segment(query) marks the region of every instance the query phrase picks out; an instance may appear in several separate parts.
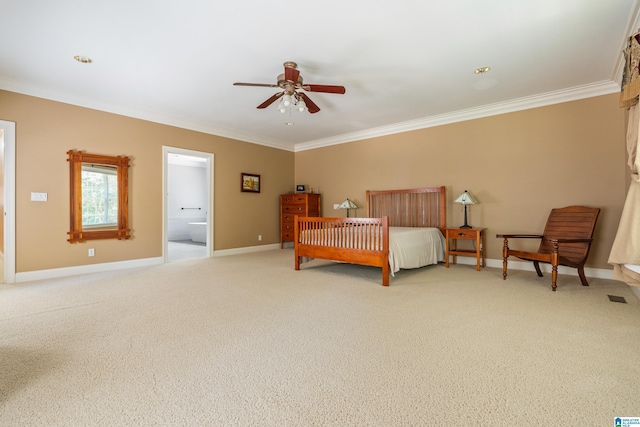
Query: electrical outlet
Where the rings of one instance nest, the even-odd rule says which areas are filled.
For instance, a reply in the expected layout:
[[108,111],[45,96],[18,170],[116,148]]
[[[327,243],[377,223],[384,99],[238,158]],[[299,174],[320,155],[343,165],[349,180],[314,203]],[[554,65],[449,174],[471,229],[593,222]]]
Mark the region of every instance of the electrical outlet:
[[89,250],[88,248],[88,255],[89,257],[93,257],[95,255],[95,251],[94,248],[90,248]]
[[258,241],[262,241],[262,235],[258,235]]
[[335,210],[339,209],[340,204],[333,204],[333,209]]

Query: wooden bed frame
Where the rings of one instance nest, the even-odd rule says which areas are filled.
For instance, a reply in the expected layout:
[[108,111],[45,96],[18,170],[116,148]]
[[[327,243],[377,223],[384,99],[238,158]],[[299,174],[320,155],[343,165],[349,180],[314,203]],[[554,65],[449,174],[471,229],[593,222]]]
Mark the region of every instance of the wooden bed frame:
[[306,257],[324,259],[363,265],[382,267],[382,285],[389,286],[389,226],[408,227],[436,227],[442,230],[446,227],[446,199],[445,186],[431,188],[422,188],[402,190],[366,191],[367,218],[347,218],[295,217],[294,230],[295,269],[300,270],[301,258]]

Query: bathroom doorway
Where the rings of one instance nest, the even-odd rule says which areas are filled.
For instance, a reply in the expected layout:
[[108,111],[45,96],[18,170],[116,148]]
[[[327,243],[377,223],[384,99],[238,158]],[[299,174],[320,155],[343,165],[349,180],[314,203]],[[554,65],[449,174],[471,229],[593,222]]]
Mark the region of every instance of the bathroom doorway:
[[163,151],[163,232],[164,258],[165,262],[173,262],[187,259],[211,257],[213,252],[213,154],[209,153],[164,146]]

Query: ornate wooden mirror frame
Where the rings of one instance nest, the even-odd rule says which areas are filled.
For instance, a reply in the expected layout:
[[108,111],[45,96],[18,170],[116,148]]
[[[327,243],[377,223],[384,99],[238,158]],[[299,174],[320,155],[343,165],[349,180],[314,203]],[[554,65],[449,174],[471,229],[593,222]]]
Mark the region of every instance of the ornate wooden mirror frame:
[[[70,228],[68,241],[71,243],[80,242],[87,240],[108,239],[116,238],[120,240],[131,238],[128,223],[128,181],[129,157],[121,156],[116,157],[83,153],[78,151],[71,150],[67,152],[70,166]],[[115,166],[117,171],[118,195],[118,213],[117,226],[94,229],[83,230],[82,219],[82,167],[83,163]]]

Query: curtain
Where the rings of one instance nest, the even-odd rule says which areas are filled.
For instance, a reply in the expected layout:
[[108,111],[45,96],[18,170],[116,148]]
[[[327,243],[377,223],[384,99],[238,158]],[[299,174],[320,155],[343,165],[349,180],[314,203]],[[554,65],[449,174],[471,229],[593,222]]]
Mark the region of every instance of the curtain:
[[625,66],[623,73],[619,105],[626,108],[630,107],[637,104],[640,93],[640,33],[637,33],[628,38],[627,44],[623,52],[625,59]]
[[640,287],[640,158],[637,154],[640,129],[640,109],[638,102],[640,91],[640,32],[628,37],[627,45],[624,50],[625,62],[620,98],[620,107],[629,108],[629,119],[626,139],[628,156],[628,166],[631,172],[631,181],[615,239],[611,251],[608,262],[613,265],[613,278],[624,282],[632,286]]
[[629,108],[629,120],[627,134],[628,165],[631,171],[632,178],[615,239],[612,248],[608,262],[614,266],[613,278],[624,282],[632,286],[640,287],[640,178],[639,174],[640,168],[640,158],[637,154],[638,144],[638,138],[640,131],[640,106],[635,105]]

